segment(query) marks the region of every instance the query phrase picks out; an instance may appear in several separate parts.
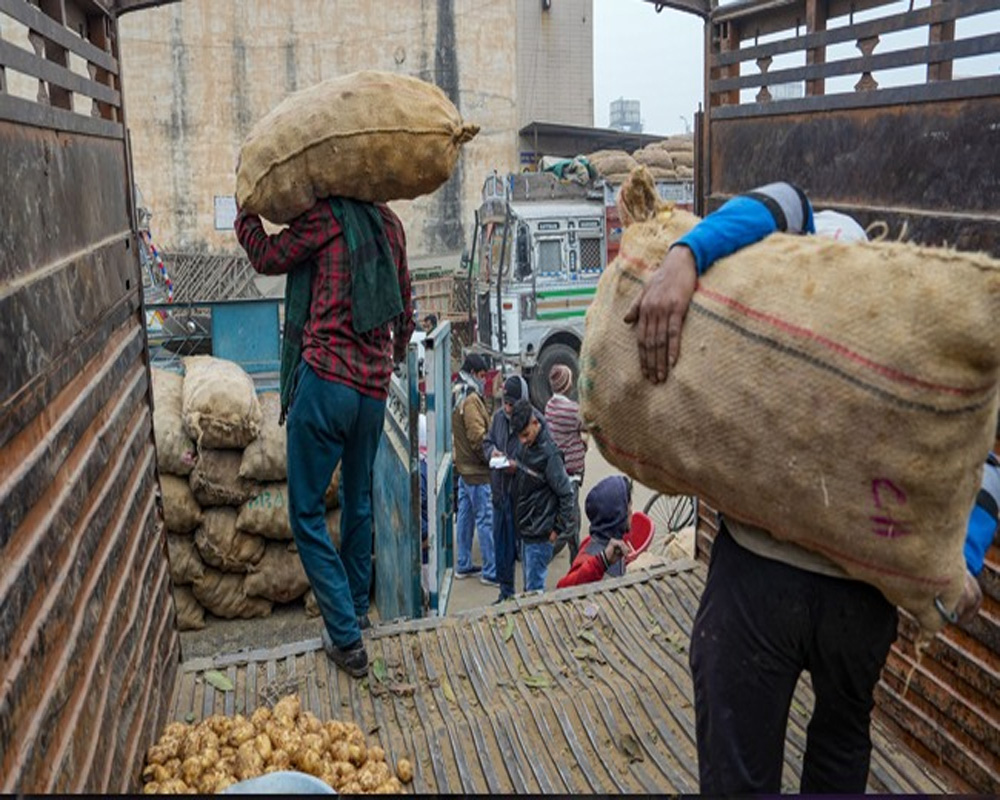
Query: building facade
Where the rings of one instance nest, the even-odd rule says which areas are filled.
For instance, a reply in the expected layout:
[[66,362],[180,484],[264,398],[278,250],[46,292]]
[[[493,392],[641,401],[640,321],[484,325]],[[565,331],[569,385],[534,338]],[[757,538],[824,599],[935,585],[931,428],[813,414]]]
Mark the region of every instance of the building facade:
[[235,171],[240,145],[255,122],[288,95],[322,80],[362,69],[378,69],[416,76],[441,86],[468,121],[481,125],[480,134],[467,145],[452,180],[429,196],[392,204],[405,223],[411,259],[456,255],[466,245],[484,178],[489,171],[515,171],[520,168],[519,128],[533,120],[590,126],[593,119],[592,0],[558,0],[547,5],[538,0],[291,0],[185,0],[179,3],[126,15],[121,21],[121,46],[135,179],[153,216],[151,226],[156,243],[166,252],[235,252],[238,248],[232,229]]

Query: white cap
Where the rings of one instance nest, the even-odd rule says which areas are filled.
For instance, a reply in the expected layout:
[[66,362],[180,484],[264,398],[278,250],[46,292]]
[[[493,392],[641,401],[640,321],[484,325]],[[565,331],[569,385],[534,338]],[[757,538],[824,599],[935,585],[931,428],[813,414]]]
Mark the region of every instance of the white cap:
[[817,235],[840,241],[852,242],[868,240],[866,232],[856,220],[845,214],[830,210],[825,210],[814,213],[814,222]]

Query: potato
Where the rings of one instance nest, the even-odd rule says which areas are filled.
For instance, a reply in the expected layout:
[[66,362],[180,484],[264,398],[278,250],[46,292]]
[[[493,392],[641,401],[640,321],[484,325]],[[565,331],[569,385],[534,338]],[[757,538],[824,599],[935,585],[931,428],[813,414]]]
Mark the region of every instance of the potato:
[[288,752],[282,749],[272,750],[271,761],[271,765],[276,767],[281,770],[286,770],[290,768],[291,764],[291,760]]
[[363,745],[351,744],[348,748],[348,760],[356,766],[360,766],[364,765],[367,759],[367,748]]
[[400,781],[405,784],[411,782],[413,778],[413,767],[411,762],[405,758],[401,758],[397,761],[396,770],[397,776]]
[[396,777],[390,777],[389,780],[379,786],[375,791],[376,794],[398,794],[402,793],[402,785]]
[[236,774],[240,780],[244,780],[261,775],[265,765],[263,760],[255,748],[253,739],[245,742],[239,747],[236,762]]
[[150,782],[144,785],[143,792],[145,794],[155,794],[159,793],[160,784],[156,782]]
[[189,787],[182,780],[175,778],[160,784],[159,791],[160,794],[185,794],[189,793]]
[[234,747],[239,748],[245,743],[255,738],[257,734],[257,730],[247,720],[243,719],[234,724],[228,736],[227,743]]
[[267,734],[262,732],[257,735],[254,740],[254,746],[263,761],[268,762],[273,752],[272,743]]
[[277,717],[284,715],[291,717],[293,721],[296,719],[301,711],[301,704],[298,695],[290,695],[283,698],[276,703],[274,707],[274,715]]

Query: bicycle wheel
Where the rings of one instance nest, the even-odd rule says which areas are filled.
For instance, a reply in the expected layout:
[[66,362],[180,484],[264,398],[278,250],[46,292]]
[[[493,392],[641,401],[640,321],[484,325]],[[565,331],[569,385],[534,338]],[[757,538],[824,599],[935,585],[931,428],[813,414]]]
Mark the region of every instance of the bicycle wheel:
[[658,535],[675,534],[687,527],[695,524],[697,511],[696,506],[696,498],[688,495],[671,495],[656,493],[647,503],[642,511],[653,520]]

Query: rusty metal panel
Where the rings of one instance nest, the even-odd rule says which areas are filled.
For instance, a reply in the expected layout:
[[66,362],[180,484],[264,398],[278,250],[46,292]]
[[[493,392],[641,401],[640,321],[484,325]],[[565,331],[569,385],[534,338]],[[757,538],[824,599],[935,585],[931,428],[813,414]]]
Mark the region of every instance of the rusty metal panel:
[[932,245],[947,244],[961,249],[982,250],[1000,257],[1000,176],[995,168],[996,150],[983,144],[993,140],[1000,121],[1000,95],[971,101],[953,101],[921,105],[919,114],[905,106],[711,121],[710,207],[716,207],[728,197],[775,180],[791,180],[804,188],[817,208],[837,208],[858,218],[864,226],[879,219],[888,223],[892,239],[901,232],[904,221],[909,239]]
[[[0,792],[118,792],[136,776],[145,750],[164,719],[180,656],[165,549],[156,508],[156,477],[140,274],[130,211],[127,149],[121,125],[86,134],[65,117],[91,118],[66,107],[56,116],[45,100],[53,92],[0,105],[0,335],[3,351],[0,385],[0,681]],[[117,69],[114,21],[93,19],[98,5],[70,0],[55,7],[63,16],[39,18],[37,9],[22,0],[3,0],[0,11],[31,23],[53,41],[80,40],[77,51],[92,52],[75,27],[54,28],[86,17],[103,45],[101,64]],[[27,104],[41,108],[40,125],[23,112]]]
[[[419,794],[448,793],[668,794],[697,792],[697,765],[692,685],[688,665],[689,635],[705,579],[705,566],[688,561],[615,580],[564,590],[453,616],[378,627],[367,641],[371,659],[381,658],[389,673],[383,684],[370,675],[367,685],[348,678],[329,662],[316,640],[183,663],[171,715],[177,721],[217,714],[245,714],[288,693],[298,692],[304,707],[321,718],[353,721],[384,749],[390,764],[405,756],[414,764],[413,790]],[[869,790],[880,793],[943,793],[955,788],[920,760],[878,721],[872,727],[873,748]],[[797,687],[787,730],[782,789],[797,792],[812,693],[807,677]],[[234,685],[233,691],[217,691],[203,677],[208,669],[223,671]],[[593,658],[580,650],[580,631],[593,635]],[[533,690],[524,680],[533,674],[549,685]],[[635,753],[622,743],[627,735],[635,742]]]

